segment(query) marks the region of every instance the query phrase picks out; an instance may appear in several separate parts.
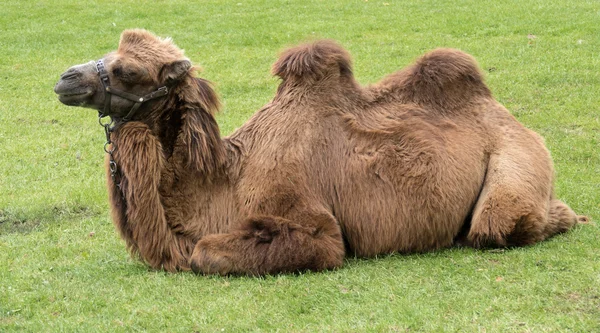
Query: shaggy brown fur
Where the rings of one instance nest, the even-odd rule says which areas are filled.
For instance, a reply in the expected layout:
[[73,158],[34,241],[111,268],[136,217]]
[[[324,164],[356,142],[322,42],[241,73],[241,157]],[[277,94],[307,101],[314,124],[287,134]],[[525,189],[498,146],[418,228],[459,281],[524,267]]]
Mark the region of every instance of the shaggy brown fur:
[[[370,87],[362,87],[353,79],[350,55],[333,41],[319,41],[286,50],[272,68],[282,81],[275,98],[232,135],[221,140],[214,114],[220,104],[207,82],[194,77],[195,70],[170,40],[162,40],[143,30],[124,31],[118,50],[104,57],[112,85],[142,95],[167,82],[171,88],[169,96],[146,103],[130,122],[121,123],[111,136],[122,179],[122,193],[108,176],[109,195],[115,224],[130,249],[151,266],[171,271],[192,269],[197,272],[225,274],[235,273],[258,274],[339,268],[345,255],[369,257],[384,253],[428,251],[460,243],[476,247],[528,245],[571,228],[579,220],[572,210],[552,195],[553,170],[550,156],[540,137],[517,122],[504,107],[493,99],[472,57],[457,50],[439,49],[422,56],[416,63]],[[69,70],[81,74],[75,78],[65,73],[55,89],[64,103],[101,109],[104,98],[92,65],[79,65]],[[113,96],[111,114],[118,122],[133,104]],[[78,97],[71,94],[82,86],[94,87],[88,95]]]

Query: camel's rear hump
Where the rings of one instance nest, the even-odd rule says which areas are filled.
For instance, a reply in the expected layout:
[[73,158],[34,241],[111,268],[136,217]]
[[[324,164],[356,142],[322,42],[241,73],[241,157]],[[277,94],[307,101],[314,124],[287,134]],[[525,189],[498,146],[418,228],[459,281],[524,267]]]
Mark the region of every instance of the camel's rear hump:
[[381,94],[391,93],[405,101],[425,106],[447,111],[459,109],[479,97],[490,97],[491,93],[485,84],[477,63],[473,57],[459,50],[451,49],[436,49],[422,56],[412,65],[387,77],[374,87]]

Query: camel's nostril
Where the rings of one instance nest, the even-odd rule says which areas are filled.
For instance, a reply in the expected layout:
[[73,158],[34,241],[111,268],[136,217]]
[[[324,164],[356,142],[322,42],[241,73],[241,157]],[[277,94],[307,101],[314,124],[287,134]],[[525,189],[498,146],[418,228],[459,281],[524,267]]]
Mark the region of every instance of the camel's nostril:
[[71,68],[61,75],[61,80],[66,80],[78,77],[82,74],[81,73],[75,69]]

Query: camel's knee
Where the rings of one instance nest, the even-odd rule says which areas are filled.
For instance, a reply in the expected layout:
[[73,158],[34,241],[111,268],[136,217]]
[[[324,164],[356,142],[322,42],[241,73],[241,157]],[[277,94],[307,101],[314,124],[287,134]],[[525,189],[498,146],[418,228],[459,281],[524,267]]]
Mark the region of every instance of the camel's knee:
[[212,274],[227,275],[236,271],[234,263],[226,253],[210,247],[203,243],[198,242],[189,261],[190,268],[197,274]]
[[322,220],[317,216],[308,221],[300,221],[296,223],[284,218],[268,216],[260,216],[245,220],[234,230],[228,234],[209,235],[198,242],[190,260],[190,265],[194,272],[206,274],[240,274],[259,275],[308,270],[317,271],[336,268],[341,266],[345,255],[343,242],[339,226],[334,222]]
[[341,266],[345,255],[344,246],[340,229],[333,219],[327,215],[311,215],[303,218],[299,217],[294,222],[283,218],[267,216],[249,219],[242,228],[247,237],[254,239],[254,242],[263,244],[263,252],[259,255],[264,256],[260,270],[266,273],[291,272],[306,270],[317,271],[336,268]]
[[213,234],[202,238],[195,246],[189,261],[190,268],[196,273],[201,274],[214,274],[225,275],[236,272],[237,268],[235,262],[232,258],[234,253],[234,247],[235,237],[230,234]]

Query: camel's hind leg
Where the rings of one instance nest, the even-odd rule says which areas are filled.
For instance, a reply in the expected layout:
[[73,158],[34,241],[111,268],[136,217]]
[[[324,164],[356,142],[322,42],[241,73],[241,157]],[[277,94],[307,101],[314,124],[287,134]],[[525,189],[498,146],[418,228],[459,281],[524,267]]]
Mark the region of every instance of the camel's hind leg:
[[569,229],[577,222],[577,216],[569,207],[560,201],[552,199],[552,169],[549,157],[542,145],[533,145],[527,149],[521,149],[517,146],[507,145],[490,157],[485,181],[480,195],[473,211],[471,224],[466,243],[474,247],[518,246],[532,244]]
[[[576,223],[586,223],[586,217],[579,217],[565,204],[559,200],[553,199],[549,203],[549,207],[547,219],[543,226],[539,232],[539,240],[545,239],[557,234],[565,232],[572,228]],[[527,229],[527,223],[517,223],[514,229],[507,239],[507,245],[526,245],[536,241],[531,238],[530,233]]]
[[341,266],[345,255],[344,246],[340,229],[332,216],[326,213],[307,216],[299,220],[292,221],[284,218],[271,216],[258,216],[246,220],[230,233],[209,235],[203,238],[197,243],[190,260],[191,267],[196,273],[213,274],[240,274],[259,275],[308,270],[320,270],[336,268]]

